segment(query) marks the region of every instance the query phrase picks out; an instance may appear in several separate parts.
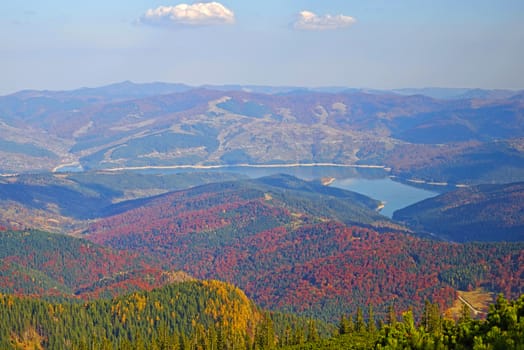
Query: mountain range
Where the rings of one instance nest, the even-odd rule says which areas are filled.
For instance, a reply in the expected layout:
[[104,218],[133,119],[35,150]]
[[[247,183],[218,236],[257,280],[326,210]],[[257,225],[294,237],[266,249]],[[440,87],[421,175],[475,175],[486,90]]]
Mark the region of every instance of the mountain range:
[[[192,88],[184,85],[159,83],[139,84],[126,82],[98,88],[86,88],[70,91],[24,91],[0,98],[0,155],[2,172],[47,171],[55,169],[100,169],[155,166],[263,164],[328,163],[381,166],[391,169],[392,176],[453,183],[513,182],[522,179],[524,124],[523,119],[524,93],[520,91],[476,90],[416,90],[382,91],[338,88],[312,89],[228,86]],[[433,98],[438,95],[454,98]]]
[[[5,348],[139,348],[163,349],[176,344],[178,348],[254,348],[320,346],[319,335],[337,333],[333,324],[339,322],[339,336],[327,348],[367,348],[399,339],[445,344],[458,340],[466,347],[498,335],[489,326],[508,333],[499,319],[521,314],[522,300],[510,303],[499,297],[486,322],[470,320],[469,309],[482,319],[496,292],[514,300],[524,293],[524,184],[524,91],[426,88],[383,91],[337,87],[315,88],[229,85],[193,87],[181,84],[125,82],[97,88],[85,88],[69,91],[23,91],[0,98],[0,347]],[[239,165],[276,170],[279,165],[304,165],[379,171],[381,175],[416,186],[438,188],[437,195],[396,211],[391,219],[381,214],[382,201],[337,187],[335,177],[304,179],[278,173],[257,178],[225,171]],[[440,316],[457,303],[465,304],[456,324]],[[497,344],[520,339],[518,328]],[[482,302],[466,299],[469,292],[481,296]],[[388,322],[378,326],[374,317]]]

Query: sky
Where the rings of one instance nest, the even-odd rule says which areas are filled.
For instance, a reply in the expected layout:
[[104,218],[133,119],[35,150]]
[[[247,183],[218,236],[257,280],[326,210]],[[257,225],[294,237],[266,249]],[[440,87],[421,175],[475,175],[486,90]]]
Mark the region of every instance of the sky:
[[439,87],[524,89],[524,1],[520,0],[296,0],[226,0],[211,2],[185,0],[99,0],[81,1],[59,0],[1,0],[0,5],[0,95],[24,89],[42,89],[59,90],[99,86],[129,80],[140,83],[158,81],[193,85],[212,84],[230,84],[316,87],[333,86],[387,89],[396,88]]

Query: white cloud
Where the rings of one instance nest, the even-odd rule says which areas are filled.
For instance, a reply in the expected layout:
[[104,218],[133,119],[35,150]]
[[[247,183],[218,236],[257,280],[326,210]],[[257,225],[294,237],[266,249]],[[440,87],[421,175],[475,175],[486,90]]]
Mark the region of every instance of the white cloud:
[[299,13],[297,19],[293,25],[294,28],[300,30],[330,30],[344,28],[349,26],[355,23],[356,21],[353,17],[347,16],[341,14],[337,15],[326,15],[320,16],[312,12],[304,10]]
[[235,18],[234,13],[223,5],[217,2],[207,2],[209,3],[181,4],[174,6],[161,6],[154,9],[149,9],[141,18],[139,22],[149,24],[161,24],[182,25],[195,26],[204,25],[231,24],[235,22]]

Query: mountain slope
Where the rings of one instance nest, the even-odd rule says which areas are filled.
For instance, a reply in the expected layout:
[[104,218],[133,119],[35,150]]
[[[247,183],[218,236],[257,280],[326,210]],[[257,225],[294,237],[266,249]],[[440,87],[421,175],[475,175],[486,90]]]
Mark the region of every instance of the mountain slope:
[[[315,222],[320,222],[327,219],[335,219],[344,222],[358,222],[362,224],[374,224],[395,226],[391,221],[375,212],[380,202],[350,191],[327,187],[314,182],[309,182],[287,175],[276,175],[257,179],[214,183],[152,197],[120,203],[111,207],[110,211],[116,214],[123,213],[92,224],[89,231],[96,231],[101,224],[110,231],[113,226],[124,233],[136,233],[133,227],[153,228],[158,231],[173,230],[181,235],[185,235],[202,230],[242,231],[246,233],[259,231],[265,227],[269,228],[282,225],[293,224],[300,225],[303,220]],[[182,219],[183,217],[190,225],[186,226]],[[147,222],[142,221],[147,217]]]
[[356,307],[372,303],[380,314],[394,301],[399,308],[414,307],[418,313],[424,299],[431,299],[445,307],[455,298],[455,290],[483,286],[488,289],[514,295],[524,289],[519,276],[523,271],[518,262],[524,258],[523,244],[505,245],[476,245],[460,246],[448,243],[429,241],[405,234],[405,229],[380,216],[344,191],[322,187],[286,176],[276,176],[261,179],[206,185],[137,202],[122,203],[118,214],[97,221],[90,225],[87,237],[98,243],[120,249],[126,249],[157,257],[174,269],[186,271],[198,278],[215,278],[236,284],[263,307],[299,312],[332,320],[342,313],[351,313]]
[[162,271],[156,264],[134,254],[114,250],[102,247],[85,240],[63,235],[52,234],[38,231],[0,231],[0,291],[25,295],[41,295],[46,296],[91,298],[97,296],[112,296],[135,290],[150,289],[177,280],[188,280],[188,276],[182,273],[170,273]]
[[523,181],[524,175],[524,138],[505,140],[484,143],[472,142],[436,145],[408,144],[400,146],[386,155],[386,163],[391,165],[393,174],[404,179],[412,179],[453,184],[466,184],[471,185],[487,183],[506,183]]
[[83,172],[64,174],[26,174],[0,177],[0,224],[13,228],[34,228],[48,231],[72,234],[85,228],[85,220],[93,219],[111,213],[110,208],[116,203],[126,200],[141,198],[180,189],[222,180],[239,179],[239,175],[224,173],[220,174],[216,173],[148,174],[117,172]]
[[459,242],[470,241],[524,241],[524,182],[501,185],[482,185],[459,189],[455,191],[442,194],[436,197],[425,200],[395,212],[393,218],[407,223],[416,229],[428,231],[446,239]]
[[254,341],[257,326],[265,321],[263,314],[238,288],[218,281],[192,281],[168,285],[149,292],[137,292],[110,300],[99,300],[83,303],[51,303],[38,299],[13,297],[12,295],[0,295],[0,348],[5,349],[35,348],[64,349],[100,348],[123,349],[131,348],[131,344],[140,348],[158,349],[182,343],[182,346],[197,343],[206,348],[221,346],[244,348],[250,348]]

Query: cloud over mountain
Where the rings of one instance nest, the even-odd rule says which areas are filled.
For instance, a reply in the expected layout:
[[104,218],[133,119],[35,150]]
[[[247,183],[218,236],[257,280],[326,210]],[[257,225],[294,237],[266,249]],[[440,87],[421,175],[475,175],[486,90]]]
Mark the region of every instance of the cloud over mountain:
[[304,10],[299,13],[297,20],[293,24],[293,28],[300,30],[330,30],[344,28],[349,26],[355,23],[356,21],[353,17],[340,14],[338,15],[332,15],[328,14],[324,15],[318,15],[310,11]]
[[235,22],[235,17],[234,12],[217,2],[210,2],[208,3],[182,4],[174,6],[160,6],[155,9],[150,9],[140,18],[140,22],[145,24],[160,25],[174,25],[193,26],[208,25],[231,24]]

